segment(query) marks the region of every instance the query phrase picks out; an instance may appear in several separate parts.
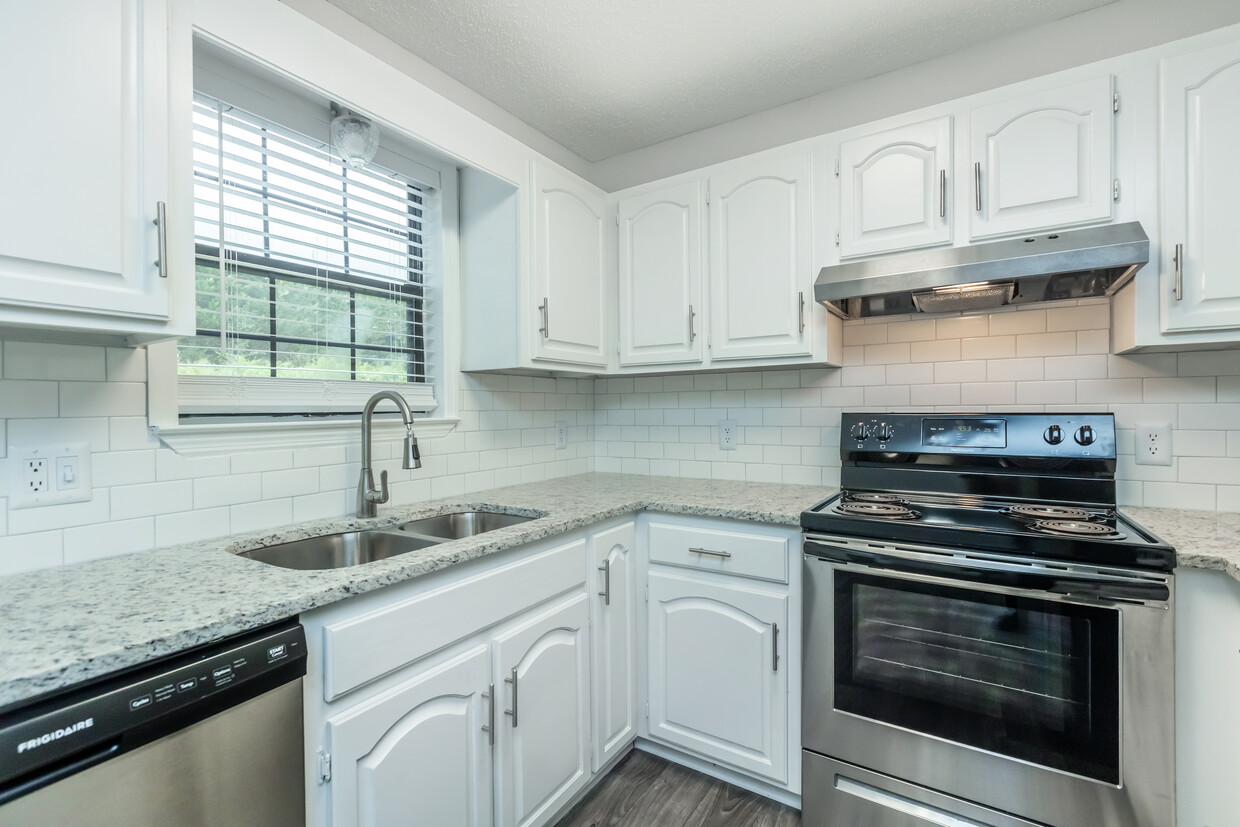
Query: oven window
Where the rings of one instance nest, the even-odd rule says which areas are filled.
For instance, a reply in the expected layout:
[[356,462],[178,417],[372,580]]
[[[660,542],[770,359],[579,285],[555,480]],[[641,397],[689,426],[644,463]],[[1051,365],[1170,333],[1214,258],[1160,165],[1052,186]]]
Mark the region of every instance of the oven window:
[[835,705],[836,709],[1018,759],[1115,784],[1119,784],[1119,611],[839,571],[835,572]]

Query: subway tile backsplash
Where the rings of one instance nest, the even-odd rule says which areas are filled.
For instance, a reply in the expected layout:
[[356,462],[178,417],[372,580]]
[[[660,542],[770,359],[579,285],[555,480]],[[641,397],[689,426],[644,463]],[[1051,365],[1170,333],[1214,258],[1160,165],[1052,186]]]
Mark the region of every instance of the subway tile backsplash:
[[[834,486],[839,483],[838,422],[843,410],[1111,410],[1117,417],[1119,456],[1117,472],[1121,504],[1240,511],[1240,350],[1109,356],[1109,307],[1105,300],[1085,300],[988,314],[865,320],[844,325],[844,367],[723,372],[595,379],[476,375],[463,377],[460,427],[444,439],[423,441],[424,467],[416,472],[400,469],[396,443],[376,444],[377,468],[389,470],[393,501],[401,504],[592,470]],[[0,575],[351,512],[359,467],[359,445],[269,450],[186,458],[163,447],[147,433],[145,415],[145,350],[0,342],[0,446],[62,440],[90,441],[96,497],[90,502],[15,511],[7,510],[7,474],[0,478]],[[1140,422],[1171,422],[1173,430],[1172,466],[1136,466],[1134,426]],[[725,417],[739,424],[736,451],[718,448],[717,422]],[[554,449],[554,421],[568,421],[569,448]]]

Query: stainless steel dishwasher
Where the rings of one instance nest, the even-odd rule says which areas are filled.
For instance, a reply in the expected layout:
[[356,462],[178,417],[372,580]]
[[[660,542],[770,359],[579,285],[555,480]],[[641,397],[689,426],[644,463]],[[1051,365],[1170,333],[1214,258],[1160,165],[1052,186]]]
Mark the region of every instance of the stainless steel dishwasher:
[[305,822],[301,678],[306,672],[306,649],[303,628],[293,619],[0,710],[0,827],[89,824],[93,827],[151,827],[175,824],[180,827],[303,826]]

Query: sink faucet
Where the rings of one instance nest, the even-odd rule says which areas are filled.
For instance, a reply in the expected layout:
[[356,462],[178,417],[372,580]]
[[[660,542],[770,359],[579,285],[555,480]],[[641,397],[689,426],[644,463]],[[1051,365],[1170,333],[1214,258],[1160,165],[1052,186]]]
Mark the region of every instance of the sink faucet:
[[398,406],[407,430],[402,453],[402,469],[416,469],[421,467],[418,443],[413,431],[413,419],[411,411],[403,397],[394,391],[384,390],[376,393],[369,399],[364,407],[361,418],[362,438],[361,468],[357,494],[357,518],[377,517],[377,504],[386,503],[389,498],[388,477],[386,469],[380,473],[380,490],[375,489],[371,461],[371,432],[373,412],[379,402],[388,398]]

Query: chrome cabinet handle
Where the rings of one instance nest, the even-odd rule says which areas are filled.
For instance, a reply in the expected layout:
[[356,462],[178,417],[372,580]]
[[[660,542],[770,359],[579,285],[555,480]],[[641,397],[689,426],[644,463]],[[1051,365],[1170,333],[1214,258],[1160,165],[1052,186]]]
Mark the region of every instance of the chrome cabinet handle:
[[511,716],[512,722],[512,727],[515,729],[518,725],[518,671],[516,667],[511,668],[511,678],[505,678],[505,682],[512,686],[512,710],[505,710],[505,715]]
[[695,313],[693,305],[689,304],[689,342],[693,343],[696,337],[695,326]]
[[704,548],[691,547],[687,550],[691,553],[702,555],[713,556],[721,558],[729,558],[733,555],[730,552],[713,550]]
[[157,204],[157,215],[153,222],[158,229],[157,238],[158,247],[156,264],[159,277],[164,279],[168,278],[167,259],[167,223],[166,202],[160,200]]
[[604,590],[597,593],[605,598],[604,602],[606,606],[610,606],[610,560],[605,560],[603,565],[598,567],[598,571],[602,572],[604,576]]
[[549,337],[549,299],[545,297],[543,303],[538,306],[541,315],[542,325],[539,330],[545,340]]
[[495,690],[494,683],[491,683],[487,692],[483,694],[483,698],[487,700],[489,709],[487,725],[482,726],[482,730],[488,733],[490,746],[494,746],[495,740]]
[[981,167],[980,162],[975,162],[974,166],[975,180],[975,203],[976,211],[980,212],[982,208],[981,175]]
[[778,650],[778,642],[779,628],[777,623],[772,622],[772,670],[778,672],[779,657]]
[[946,214],[946,180],[947,178],[945,169],[940,169],[940,211],[939,213],[941,218],[945,218]]
[[803,336],[805,329],[805,301],[804,292],[802,291],[798,293],[799,305],[799,333]]
[[1174,296],[1176,301],[1183,300],[1183,244],[1176,244],[1173,258],[1174,266]]

